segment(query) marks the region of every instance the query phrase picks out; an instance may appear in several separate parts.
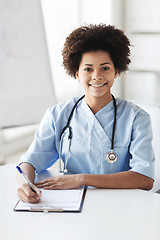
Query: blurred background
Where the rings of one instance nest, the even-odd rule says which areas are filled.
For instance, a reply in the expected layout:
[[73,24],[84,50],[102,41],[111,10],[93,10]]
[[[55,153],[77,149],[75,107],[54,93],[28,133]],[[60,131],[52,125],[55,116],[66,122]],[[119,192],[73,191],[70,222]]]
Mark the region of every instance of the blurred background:
[[151,116],[153,132],[153,145],[156,157],[156,176],[160,175],[160,65],[160,0],[67,0],[61,0],[57,1],[51,0],[0,0],[0,164],[7,164],[15,161],[19,161],[21,155],[26,151],[34,136],[35,131],[39,123],[47,108],[74,96],[78,96],[82,94],[82,90],[79,84],[75,79],[71,79],[65,72],[62,66],[62,59],[61,52],[65,38],[74,29],[84,24],[90,23],[97,24],[102,23],[114,25],[124,30],[131,41],[131,57],[132,63],[128,72],[117,78],[112,91],[115,96],[127,99],[144,108]]

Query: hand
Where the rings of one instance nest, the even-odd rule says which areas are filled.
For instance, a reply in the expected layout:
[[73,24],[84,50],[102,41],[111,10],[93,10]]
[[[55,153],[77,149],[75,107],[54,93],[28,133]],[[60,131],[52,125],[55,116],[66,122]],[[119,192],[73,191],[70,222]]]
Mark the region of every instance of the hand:
[[69,189],[78,188],[82,186],[83,185],[81,179],[82,181],[82,174],[78,174],[74,175],[66,175],[53,177],[46,180],[35,185],[39,188],[43,188],[47,190],[52,189]]
[[28,184],[24,183],[22,185],[21,183],[21,187],[20,185],[17,190],[17,194],[20,200],[24,201],[25,202],[32,203],[36,203],[40,201],[41,193],[41,192],[33,183],[32,185],[33,189],[37,192],[36,193],[32,191]]

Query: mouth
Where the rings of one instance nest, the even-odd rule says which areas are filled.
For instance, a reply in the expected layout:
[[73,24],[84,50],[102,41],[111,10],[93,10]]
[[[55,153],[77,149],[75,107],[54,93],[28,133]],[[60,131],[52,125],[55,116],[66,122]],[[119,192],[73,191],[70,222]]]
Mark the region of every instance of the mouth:
[[108,84],[108,82],[106,82],[102,84],[90,84],[88,85],[96,88],[99,88],[104,86]]

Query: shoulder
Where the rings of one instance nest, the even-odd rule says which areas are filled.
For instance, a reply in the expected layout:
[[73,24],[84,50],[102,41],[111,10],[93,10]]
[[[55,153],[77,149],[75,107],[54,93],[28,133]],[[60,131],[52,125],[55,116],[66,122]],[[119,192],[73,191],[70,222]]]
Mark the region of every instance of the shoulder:
[[71,111],[75,104],[79,98],[80,97],[75,97],[70,99],[69,99],[52,107],[47,110],[47,111],[50,115],[50,116],[56,123],[60,118],[64,118],[62,119],[64,120],[68,118]]
[[117,111],[118,117],[123,117],[123,116],[127,118],[132,118],[133,120],[137,118],[150,118],[149,114],[142,108],[139,106],[129,101],[119,98],[116,99],[117,107]]

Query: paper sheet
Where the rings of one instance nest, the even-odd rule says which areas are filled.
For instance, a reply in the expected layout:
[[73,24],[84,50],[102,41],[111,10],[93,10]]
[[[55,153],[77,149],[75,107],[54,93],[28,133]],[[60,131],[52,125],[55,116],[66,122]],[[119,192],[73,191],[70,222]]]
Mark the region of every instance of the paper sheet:
[[41,202],[32,204],[20,201],[18,203],[15,208],[15,210],[29,210],[33,211],[37,209],[37,211],[39,210],[43,210],[47,209],[48,210],[52,210],[71,211],[78,211],[80,208],[83,196],[84,191],[84,187],[80,189],[62,190],[47,190],[41,189],[42,193],[42,196],[40,201]]

